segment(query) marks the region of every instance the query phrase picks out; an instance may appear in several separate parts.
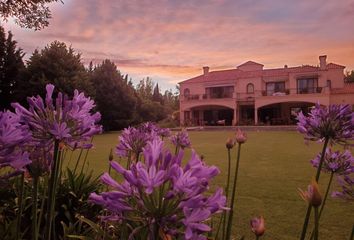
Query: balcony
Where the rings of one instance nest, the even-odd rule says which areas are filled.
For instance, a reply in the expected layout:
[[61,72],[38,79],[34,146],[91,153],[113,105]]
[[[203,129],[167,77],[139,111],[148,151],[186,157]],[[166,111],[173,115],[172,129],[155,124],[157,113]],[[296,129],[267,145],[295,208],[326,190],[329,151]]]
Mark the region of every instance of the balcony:
[[321,87],[314,87],[310,88],[297,88],[297,93],[300,94],[307,94],[322,93],[323,88]]
[[202,100],[226,99],[232,99],[234,98],[234,94],[232,93],[222,93],[218,94],[192,94],[187,96],[183,96],[183,99],[187,101]]

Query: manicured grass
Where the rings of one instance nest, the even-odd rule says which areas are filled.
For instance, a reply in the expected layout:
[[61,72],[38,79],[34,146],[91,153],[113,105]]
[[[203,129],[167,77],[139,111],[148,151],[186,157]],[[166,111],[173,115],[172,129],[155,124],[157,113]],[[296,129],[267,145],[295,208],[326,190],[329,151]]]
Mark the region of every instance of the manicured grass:
[[[321,149],[321,145],[317,143],[311,143],[307,146],[299,132],[280,132],[248,132],[248,140],[242,147],[241,159],[234,218],[234,233],[237,239],[244,235],[249,239],[254,239],[249,227],[250,218],[257,215],[263,215],[266,221],[266,235],[261,239],[276,240],[294,240],[299,238],[307,205],[300,197],[297,192],[298,188],[306,189],[315,173],[314,169],[309,162]],[[227,172],[227,154],[225,146],[226,139],[233,136],[234,132],[224,131],[212,131],[210,132],[190,132],[193,147],[199,154],[204,155],[206,162],[210,165],[215,165],[220,168],[221,172],[212,185],[224,186]],[[320,222],[320,239],[331,239],[335,240],[348,239],[354,222],[354,204],[330,198],[327,203],[326,208]],[[96,136],[94,140],[95,149],[91,150],[88,156],[89,169],[93,169],[96,175],[107,171],[109,150],[118,143],[118,132]],[[322,173],[320,184],[323,194],[328,180],[328,175]],[[235,163],[237,149],[233,149],[233,163]],[[186,150],[186,159],[190,154],[190,150]],[[73,166],[73,160],[70,165]]]

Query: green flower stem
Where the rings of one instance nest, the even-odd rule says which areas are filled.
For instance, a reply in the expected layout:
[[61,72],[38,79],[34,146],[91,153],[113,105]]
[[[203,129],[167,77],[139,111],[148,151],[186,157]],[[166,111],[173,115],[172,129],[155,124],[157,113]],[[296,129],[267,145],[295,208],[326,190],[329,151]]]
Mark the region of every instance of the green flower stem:
[[260,239],[258,238],[260,237],[256,235],[256,240]]
[[351,235],[349,239],[352,240],[354,239],[354,226],[353,224]]
[[81,149],[76,163],[73,173],[73,175],[75,175],[77,168],[81,158],[83,151],[83,149]]
[[38,238],[38,234],[37,227],[38,229],[37,222],[38,204],[38,176],[34,176],[33,179],[32,199],[32,220],[32,238],[33,240],[37,240]]
[[16,238],[17,240],[20,239],[21,228],[21,224],[23,208],[24,189],[24,183],[25,179],[24,177],[24,173],[22,172],[20,176],[20,190],[18,203],[19,207],[19,212],[17,218],[17,225]]
[[318,207],[314,207],[314,214],[315,212],[314,216],[315,220],[314,240],[318,240],[319,223],[319,216]]
[[239,143],[238,146],[237,160],[236,163],[235,173],[232,192],[230,211],[229,214],[227,227],[226,236],[225,240],[230,240],[231,238],[231,232],[233,217],[234,203],[236,190],[236,186],[238,174],[239,165],[241,148],[241,143]]
[[[222,239],[224,239],[226,230],[226,223],[227,213],[228,212],[224,211],[220,218],[217,231],[216,234],[215,239],[218,239],[220,229],[221,225],[223,230],[222,235]],[[226,206],[228,206],[228,202],[229,184],[230,180],[231,164],[231,152],[229,148],[228,149],[228,170],[227,181],[225,190],[226,200]],[[223,224],[221,224],[222,222],[223,220]]]
[[[227,181],[225,193],[226,197],[226,204],[228,204],[229,187],[230,178],[231,172],[231,152],[229,148],[228,150],[228,170]],[[226,223],[227,213],[228,212],[224,211],[224,215],[223,228],[223,239],[224,239],[226,232]]]
[[[320,220],[324,207],[326,203],[327,198],[329,193],[331,184],[333,179],[334,173],[335,172],[331,172],[331,173],[328,185],[326,191],[323,201],[323,202],[320,209],[318,218],[318,222]],[[313,230],[310,238],[311,239],[313,239],[314,235],[314,231]]]
[[[311,213],[312,207],[310,203],[309,202],[308,206],[304,222],[300,239],[303,240],[305,239],[308,225],[309,220]],[[320,175],[324,159],[325,154],[329,140],[329,138],[326,138],[324,143],[321,155],[321,157],[319,165],[317,169],[316,176],[316,182],[318,182]]]
[[48,187],[47,210],[46,228],[45,233],[45,239],[51,239],[51,235],[52,225],[54,215],[55,195],[56,191],[55,187],[56,181],[55,177],[57,176],[57,171],[59,159],[58,157],[59,153],[59,142],[56,140],[54,144],[54,153],[51,172],[50,175]]
[[[41,222],[44,211],[45,198],[47,193],[46,194],[46,189],[47,189],[45,185],[43,188],[43,193],[40,195],[42,195],[41,200],[41,205],[38,219],[37,228],[37,234],[39,234],[39,229],[41,229]],[[46,177],[44,181],[43,182],[44,184],[48,182]]]
[[[84,161],[82,165],[82,167],[80,173],[81,175],[83,172],[83,170],[86,164],[87,159],[89,151],[90,151],[90,148],[88,148],[85,154]],[[92,144],[94,137],[92,137],[90,143]]]

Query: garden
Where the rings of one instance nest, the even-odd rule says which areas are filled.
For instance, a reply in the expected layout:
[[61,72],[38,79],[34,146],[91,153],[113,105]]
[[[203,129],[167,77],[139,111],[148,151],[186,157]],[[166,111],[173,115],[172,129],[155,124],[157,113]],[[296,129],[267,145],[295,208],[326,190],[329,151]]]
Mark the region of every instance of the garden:
[[354,115],[350,105],[315,106],[307,116],[299,113],[297,132],[246,132],[241,131],[189,132],[183,130],[174,132],[150,122],[126,128],[121,132],[101,133],[100,114],[94,110],[95,102],[75,89],[72,97],[57,91],[53,85],[47,84],[45,96],[27,97],[29,108],[17,103],[11,104],[14,110],[1,112],[0,119],[0,152],[1,182],[0,235],[2,239],[228,239],[353,239],[353,181],[354,161],[351,152],[354,130]]

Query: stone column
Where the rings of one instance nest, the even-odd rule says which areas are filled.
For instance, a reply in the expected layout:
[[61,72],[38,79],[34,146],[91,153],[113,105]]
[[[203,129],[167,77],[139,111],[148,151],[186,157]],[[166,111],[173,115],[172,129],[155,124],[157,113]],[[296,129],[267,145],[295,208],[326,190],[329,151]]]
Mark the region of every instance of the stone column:
[[237,104],[235,104],[235,106],[233,110],[233,118],[232,125],[235,126],[237,122]]
[[182,110],[180,110],[180,126],[183,126],[184,122],[184,113],[186,113]]
[[255,108],[254,113],[254,120],[256,126],[258,123],[258,108]]

